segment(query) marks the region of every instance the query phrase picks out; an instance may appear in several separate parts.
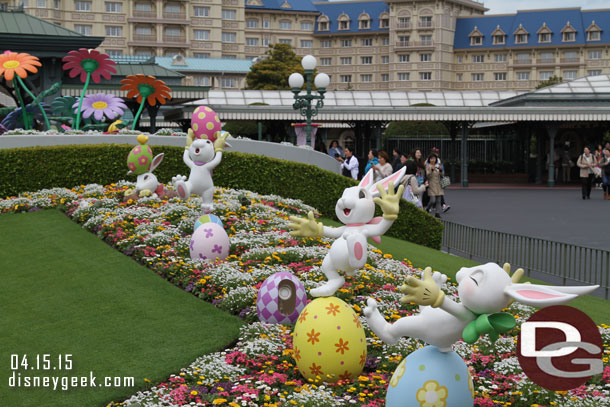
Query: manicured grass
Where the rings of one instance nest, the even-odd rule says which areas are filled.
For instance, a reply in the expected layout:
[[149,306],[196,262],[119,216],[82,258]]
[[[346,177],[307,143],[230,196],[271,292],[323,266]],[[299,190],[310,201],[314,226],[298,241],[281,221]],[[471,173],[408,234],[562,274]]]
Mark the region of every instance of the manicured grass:
[[[480,264],[473,261],[456,256],[447,254],[433,249],[406,241],[383,235],[381,244],[373,244],[383,251],[390,254],[396,259],[408,259],[415,267],[422,268],[430,266],[435,270],[447,275],[450,279],[455,279],[455,275],[460,268],[465,267],[471,267]],[[601,298],[592,296],[584,296],[576,299],[567,304],[581,310],[591,317],[598,324],[610,324],[610,302]],[[326,225],[331,226],[342,226],[339,222],[325,218],[320,220]],[[536,284],[546,284],[542,281],[523,277],[522,282],[529,281]]]
[[[49,210],[35,213],[7,214],[0,216],[0,333],[0,367],[0,406],[105,406],[110,400],[120,400],[148,386],[144,378],[156,384],[203,354],[220,350],[237,338],[241,321],[173,285],[109,246],[58,211]],[[91,370],[97,378],[98,388],[79,388],[66,391],[46,388],[8,388],[12,354],[28,355],[29,369],[17,371],[23,376],[89,376]],[[99,387],[105,376],[135,377],[135,387]],[[56,370],[58,356],[72,354],[73,370]],[[42,354],[50,354],[51,370],[42,370]],[[36,362],[36,354],[41,356],[41,370],[30,369]]]

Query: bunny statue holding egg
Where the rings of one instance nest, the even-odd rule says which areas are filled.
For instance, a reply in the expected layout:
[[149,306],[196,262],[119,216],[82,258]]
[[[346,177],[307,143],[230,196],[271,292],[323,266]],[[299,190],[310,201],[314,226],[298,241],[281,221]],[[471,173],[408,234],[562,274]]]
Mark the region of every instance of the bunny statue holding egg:
[[128,175],[134,174],[137,175],[136,190],[130,190],[125,193],[126,196],[133,196],[137,198],[149,196],[157,197],[165,193],[164,185],[159,183],[157,177],[152,173],[160,164],[164,157],[163,153],[159,154],[153,158],[150,146],[146,144],[148,140],[148,136],[140,135],[136,138],[139,144],[132,149],[127,157]]
[[183,199],[188,199],[192,193],[202,197],[202,208],[205,214],[213,211],[213,200],[214,186],[212,178],[212,170],[220,164],[225,146],[230,147],[226,140],[230,133],[221,131],[221,125],[218,115],[210,108],[206,106],[199,106],[194,110],[190,128],[188,132],[185,150],[183,156],[184,163],[191,169],[189,177],[178,175],[172,178],[172,182],[175,186],[179,196]]
[[448,406],[473,406],[473,391],[470,375],[462,358],[452,351],[452,345],[461,339],[472,344],[482,335],[488,334],[493,341],[498,335],[509,331],[516,325],[512,315],[501,311],[513,301],[528,305],[539,307],[562,304],[582,295],[592,292],[598,286],[566,287],[518,283],[524,272],[521,268],[510,275],[510,265],[506,264],[502,267],[492,262],[482,265],[460,269],[456,276],[458,285],[459,303],[445,296],[441,288],[447,277],[437,272],[433,273],[429,267],[424,270],[422,280],[411,275],[399,290],[405,295],[400,301],[404,303],[414,302],[422,307],[419,314],[399,319],[393,325],[387,322],[377,308],[377,302],[370,297],[367,301],[367,306],[363,311],[369,326],[380,339],[389,344],[396,343],[400,337],[405,336],[419,339],[430,345],[413,352],[399,364],[390,382],[386,399],[386,407],[403,406],[418,406],[425,401],[430,403],[441,402]]
[[[330,237],[336,239],[323,261],[321,268],[328,280],[325,284],[310,291],[311,295],[315,297],[326,297],[331,296],[345,283],[345,279],[337,271],[342,271],[352,276],[367,263],[367,238],[371,238],[376,241],[389,229],[398,215],[400,198],[405,186],[400,186],[398,191],[394,192],[394,185],[398,185],[405,172],[405,167],[376,183],[373,180],[373,170],[369,171],[357,186],[346,188],[337,203],[335,209],[337,217],[346,226],[338,227],[328,227],[316,222],[311,211],[306,219],[291,217],[291,235],[308,237],[321,236]],[[374,218],[375,204],[379,205],[383,212],[383,218]]]

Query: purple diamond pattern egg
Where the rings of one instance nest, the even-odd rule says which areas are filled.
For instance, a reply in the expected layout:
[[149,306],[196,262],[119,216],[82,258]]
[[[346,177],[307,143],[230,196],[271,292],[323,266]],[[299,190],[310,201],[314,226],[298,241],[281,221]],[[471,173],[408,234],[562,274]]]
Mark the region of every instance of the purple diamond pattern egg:
[[209,222],[204,224],[203,224],[195,230],[192,236],[190,244],[190,255],[193,260],[206,260],[213,261],[217,258],[223,260],[228,257],[230,248],[230,243],[228,235],[222,226],[213,222]]
[[[257,300],[257,311],[258,317],[261,322],[290,325],[296,322],[301,312],[307,304],[307,297],[304,285],[296,276],[288,272],[279,272],[268,277],[263,283],[259,289]],[[292,282],[296,291],[294,294],[294,311],[288,315],[283,314],[280,310],[280,294],[279,290],[280,284],[285,280]]]

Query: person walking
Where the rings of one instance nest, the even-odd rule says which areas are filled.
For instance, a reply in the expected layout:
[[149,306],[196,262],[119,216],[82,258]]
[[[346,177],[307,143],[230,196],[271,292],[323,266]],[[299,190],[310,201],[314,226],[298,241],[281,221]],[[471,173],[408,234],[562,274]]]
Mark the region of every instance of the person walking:
[[368,151],[368,160],[363,174],[367,174],[368,172],[372,167],[374,165],[378,164],[377,151],[378,150],[372,149]]
[[333,140],[330,145],[328,152],[329,155],[334,158],[339,157],[344,157],[343,149],[340,147],[337,140]]
[[402,167],[401,160],[402,154],[395,148],[393,148],[392,152],[393,156],[393,160],[392,164],[393,172],[395,172],[401,169]]
[[601,162],[600,160],[599,166],[602,170],[602,184],[604,196],[604,200],[610,200],[610,148],[603,148],[603,154]]
[[345,147],[345,158],[339,157],[335,157],[341,164],[342,175],[347,176],[345,177],[350,177],[356,180],[358,179],[359,163],[357,158],[353,154],[350,148]]
[[423,194],[428,186],[428,181],[421,185],[418,183],[416,175],[417,170],[417,166],[413,160],[408,160],[410,161],[406,161],[405,168],[406,166],[405,175],[400,183],[405,186],[405,191],[407,190],[407,186],[411,186],[411,192],[419,202],[419,204],[413,203],[417,206],[423,209],[421,201]]
[[426,166],[426,174],[428,182],[428,188],[427,190],[429,198],[429,202],[426,207],[426,210],[435,209],[435,217],[440,218],[441,208],[441,197],[445,194],[440,184],[440,179],[443,175],[443,172],[439,163],[437,155],[433,153],[428,158]]
[[380,151],[377,156],[378,160],[378,164],[373,165],[372,167],[374,171],[374,181],[376,182],[392,174],[393,170],[392,166],[389,162],[390,159],[388,154],[384,151]]
[[591,153],[589,147],[585,146],[583,150],[583,154],[579,156],[577,161],[577,165],[580,169],[580,173],[582,193],[582,200],[590,199],[590,195],[592,186],[593,175],[593,169],[597,164],[594,157]]

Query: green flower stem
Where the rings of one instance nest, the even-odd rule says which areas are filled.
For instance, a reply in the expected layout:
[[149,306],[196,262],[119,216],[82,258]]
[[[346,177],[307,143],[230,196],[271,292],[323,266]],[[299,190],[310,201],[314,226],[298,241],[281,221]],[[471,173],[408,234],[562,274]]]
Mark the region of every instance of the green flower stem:
[[[15,82],[13,82],[13,85],[18,99],[21,105],[22,109],[22,113],[24,125],[24,127],[27,131],[29,128],[29,122],[25,104],[20,93],[19,88]],[[18,75],[14,77],[18,78]]]
[[89,84],[91,76],[91,72],[87,72],[86,82],[85,83],[79,100],[79,104],[77,112],[75,130],[78,130],[80,125],[81,111],[83,99],[84,99],[86,90]]
[[19,76],[16,76],[17,79],[19,83],[33,100],[35,103],[39,108],[40,109],[46,124],[47,130],[51,129],[50,123],[47,116],[45,111],[40,102],[36,101],[35,97],[22,80]]
[[132,130],[135,130],[136,126],[136,125],[144,107],[146,103],[146,98],[144,97],[142,97],[142,101],[140,106],[135,116],[133,121]]

